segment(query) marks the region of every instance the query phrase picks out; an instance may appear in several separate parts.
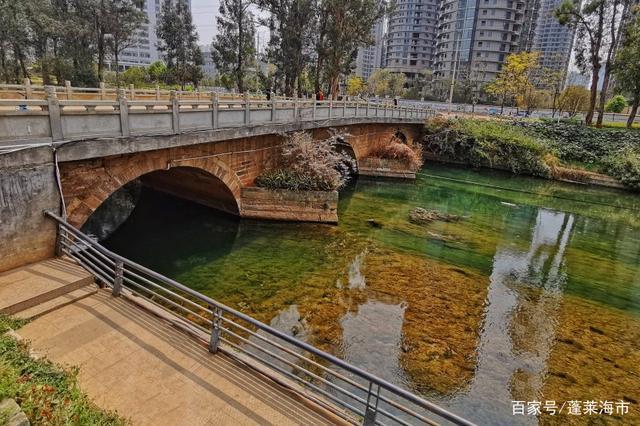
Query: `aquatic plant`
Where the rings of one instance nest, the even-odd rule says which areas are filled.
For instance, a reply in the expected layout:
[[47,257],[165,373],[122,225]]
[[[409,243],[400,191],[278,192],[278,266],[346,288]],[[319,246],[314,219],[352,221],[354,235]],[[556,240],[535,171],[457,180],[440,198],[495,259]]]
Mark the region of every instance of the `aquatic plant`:
[[314,140],[309,133],[301,132],[296,132],[286,136],[275,161],[275,167],[267,170],[257,177],[255,182],[257,186],[273,189],[306,190],[314,190],[327,191],[336,190],[343,186],[348,179],[348,171],[355,168],[353,161],[348,155],[337,149],[342,137],[336,133],[332,133],[329,138],[322,140]]

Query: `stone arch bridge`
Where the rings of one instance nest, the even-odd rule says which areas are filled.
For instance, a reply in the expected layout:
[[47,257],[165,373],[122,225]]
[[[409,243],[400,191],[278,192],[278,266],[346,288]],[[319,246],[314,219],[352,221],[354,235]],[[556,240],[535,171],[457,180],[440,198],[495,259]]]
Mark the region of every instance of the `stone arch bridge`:
[[79,228],[114,193],[129,182],[139,179],[146,185],[243,217],[260,217],[247,204],[247,193],[253,186],[255,178],[269,165],[285,134],[294,131],[309,131],[315,139],[326,138],[333,128],[343,135],[359,165],[375,145],[388,143],[396,136],[410,145],[420,137],[423,122],[430,111],[381,103],[286,100],[253,100],[245,97],[240,100],[221,101],[214,95],[209,100],[128,101],[122,96],[114,101],[59,101],[53,95],[44,100],[12,101],[22,108],[6,109],[8,101],[0,101],[0,241],[0,271],[53,256],[56,234],[54,224],[44,218],[42,211],[48,209],[59,211],[63,203],[71,224]]

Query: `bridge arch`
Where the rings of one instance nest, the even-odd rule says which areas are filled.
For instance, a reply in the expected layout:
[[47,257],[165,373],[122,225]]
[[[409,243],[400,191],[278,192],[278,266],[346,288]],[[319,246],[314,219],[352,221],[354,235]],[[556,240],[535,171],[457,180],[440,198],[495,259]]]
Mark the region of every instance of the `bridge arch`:
[[146,186],[203,204],[233,214],[239,214],[241,207],[241,190],[242,184],[236,173],[221,159],[215,156],[207,157],[170,159],[151,156],[140,156],[134,155],[96,161],[94,167],[87,168],[85,162],[84,169],[80,173],[72,167],[65,167],[62,172],[62,183],[69,223],[80,228],[99,207],[114,193],[132,181],[139,179]]

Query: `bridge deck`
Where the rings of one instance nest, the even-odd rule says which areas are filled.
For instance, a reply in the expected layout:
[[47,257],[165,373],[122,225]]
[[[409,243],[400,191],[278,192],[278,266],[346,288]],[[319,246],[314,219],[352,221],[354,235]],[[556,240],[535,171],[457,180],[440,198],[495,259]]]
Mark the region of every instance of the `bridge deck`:
[[100,292],[42,316],[20,329],[19,334],[29,340],[36,351],[45,354],[52,360],[63,364],[79,366],[79,380],[81,388],[102,408],[117,410],[123,416],[132,420],[134,424],[189,424],[193,425],[212,424],[330,424],[333,419],[324,417],[307,402],[254,371],[222,354],[211,354],[194,340],[157,317],[121,298],[113,298],[106,290]]

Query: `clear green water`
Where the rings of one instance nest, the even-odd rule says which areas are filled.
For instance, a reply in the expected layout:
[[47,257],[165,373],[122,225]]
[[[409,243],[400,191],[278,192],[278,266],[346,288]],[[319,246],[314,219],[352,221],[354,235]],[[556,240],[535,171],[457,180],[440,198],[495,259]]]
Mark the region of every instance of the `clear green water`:
[[[475,171],[431,164],[422,169],[415,183],[358,180],[340,194],[339,226],[239,220],[166,195],[145,190],[131,217],[104,243],[113,250],[223,302],[288,331],[295,328],[299,336],[385,378],[425,395],[480,423],[535,423],[537,419],[511,417],[511,400],[625,399],[640,402],[640,197],[628,193],[552,182],[488,171]],[[423,226],[408,222],[408,214],[415,206],[463,216],[460,222],[435,221]],[[626,420],[637,419],[637,404]]]

